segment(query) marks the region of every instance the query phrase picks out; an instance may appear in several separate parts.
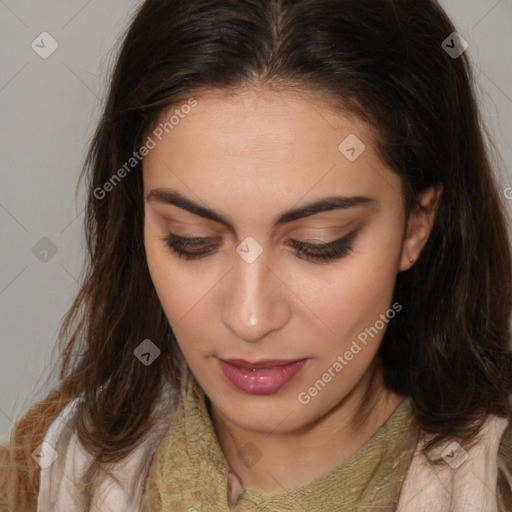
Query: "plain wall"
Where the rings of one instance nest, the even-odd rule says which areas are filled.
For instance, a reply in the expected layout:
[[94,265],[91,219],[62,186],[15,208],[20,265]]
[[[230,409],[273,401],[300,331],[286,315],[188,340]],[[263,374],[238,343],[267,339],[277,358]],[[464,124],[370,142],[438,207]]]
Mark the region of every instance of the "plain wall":
[[[140,1],[118,0],[40,0],[0,0],[0,113],[0,148],[1,154],[0,223],[2,238],[0,274],[0,436],[7,440],[12,425],[33,403],[50,391],[43,384],[55,362],[57,332],[62,318],[76,294],[85,251],[82,232],[83,212],[83,194],[74,195],[87,147],[99,115],[107,84],[112,47]],[[474,65],[483,112],[504,162],[500,178],[500,187],[503,193],[512,183],[510,171],[512,167],[512,72],[510,52],[512,45],[512,3],[505,0],[446,0],[441,2],[453,19],[459,32],[469,43],[468,52]],[[40,57],[52,49],[53,39],[59,44],[57,50],[47,58]],[[57,383],[57,375],[52,375],[51,385]]]

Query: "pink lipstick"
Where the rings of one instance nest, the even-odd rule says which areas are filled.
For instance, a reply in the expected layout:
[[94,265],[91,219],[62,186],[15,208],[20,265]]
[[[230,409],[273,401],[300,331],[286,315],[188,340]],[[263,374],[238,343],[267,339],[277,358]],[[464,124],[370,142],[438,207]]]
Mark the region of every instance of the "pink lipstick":
[[257,395],[266,395],[275,393],[291,380],[307,363],[308,359],[294,360],[268,360],[256,362],[251,362],[240,359],[219,359],[219,365],[224,375],[231,384],[240,391],[250,394]]

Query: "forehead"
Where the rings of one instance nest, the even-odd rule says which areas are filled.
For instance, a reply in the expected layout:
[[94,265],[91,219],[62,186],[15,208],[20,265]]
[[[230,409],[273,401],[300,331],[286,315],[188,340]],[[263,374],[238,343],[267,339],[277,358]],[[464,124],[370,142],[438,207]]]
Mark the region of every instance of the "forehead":
[[179,145],[184,142],[194,145],[194,155],[215,154],[221,150],[231,156],[256,150],[261,146],[266,146],[273,151],[271,155],[291,149],[294,154],[310,152],[316,148],[320,151],[324,148],[337,149],[341,136],[356,133],[367,147],[373,146],[375,135],[373,128],[354,115],[339,108],[335,110],[324,96],[310,92],[288,89],[242,89],[235,92],[227,90],[198,91],[193,97],[196,102],[196,106],[177,117],[171,115],[183,109],[185,111],[186,101],[178,103],[160,115],[157,124],[163,127],[170,117],[174,117],[173,126],[168,126],[162,135],[167,139],[174,139],[174,144]]
[[[302,199],[309,200],[334,194],[383,196],[386,192],[396,194],[400,187],[397,176],[388,169],[376,154],[373,129],[356,117],[333,109],[319,97],[294,91],[245,90],[235,93],[220,91],[204,93],[192,96],[197,103],[194,108],[181,111],[179,122],[161,130],[160,139],[143,161],[145,189],[168,186],[180,190],[189,196],[194,195],[216,209],[228,211],[230,204],[247,208],[250,203],[262,205],[275,212],[284,210]],[[159,118],[160,127],[164,127],[167,120],[181,108],[177,103]]]

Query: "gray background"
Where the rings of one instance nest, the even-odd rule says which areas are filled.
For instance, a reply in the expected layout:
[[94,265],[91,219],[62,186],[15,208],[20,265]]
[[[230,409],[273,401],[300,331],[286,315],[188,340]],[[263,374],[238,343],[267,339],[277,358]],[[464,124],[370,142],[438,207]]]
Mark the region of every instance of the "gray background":
[[[50,390],[43,384],[58,356],[55,346],[58,328],[63,316],[77,292],[85,250],[82,232],[83,212],[83,193],[74,194],[87,147],[99,115],[106,90],[114,45],[140,0],[0,0],[0,112],[0,152],[1,156],[0,225],[2,235],[0,275],[0,440],[7,440],[13,423],[36,401]],[[512,184],[512,72],[511,63],[512,37],[512,0],[447,0],[440,2],[454,21],[458,31],[469,43],[468,52],[475,68],[482,110],[501,157],[498,161],[500,185],[503,194]],[[42,59],[30,45],[43,32],[48,32],[58,43],[58,49],[47,59]],[[43,238],[48,238],[56,248],[56,254],[36,257],[32,248]],[[46,39],[41,52],[50,49],[50,40]],[[50,386],[58,381],[53,374]],[[512,201],[507,201],[508,209],[512,211]]]

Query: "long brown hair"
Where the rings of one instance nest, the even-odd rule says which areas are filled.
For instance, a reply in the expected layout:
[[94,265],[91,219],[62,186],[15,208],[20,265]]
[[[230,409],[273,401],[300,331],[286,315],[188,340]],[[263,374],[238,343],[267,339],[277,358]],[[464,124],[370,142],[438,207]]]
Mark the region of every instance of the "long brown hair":
[[[80,441],[97,457],[87,476],[92,480],[100,462],[115,462],[132,450],[148,430],[164,376],[178,390],[180,370],[184,360],[158,299],[147,268],[143,240],[142,172],[140,162],[105,194],[105,185],[142,145],[162,113],[202,90],[236,88],[248,85],[292,87],[316,95],[333,106],[361,117],[376,128],[380,158],[403,179],[407,215],[418,206],[417,195],[428,187],[442,183],[443,191],[432,232],[419,260],[409,271],[398,273],[393,300],[404,308],[389,324],[378,354],[383,366],[385,383],[390,390],[411,397],[414,413],[421,430],[434,436],[425,451],[454,435],[471,442],[489,414],[511,418],[512,355],[509,349],[509,316],[512,308],[511,257],[503,199],[498,192],[476,99],[471,67],[466,52],[455,58],[441,45],[456,29],[435,0],[146,0],[139,8],[123,40],[113,74],[108,97],[83,169],[88,195],[85,220],[88,260],[82,287],[63,321],[58,344],[61,353],[60,386],[18,420],[11,433],[9,475],[5,464],[2,470],[10,506],[19,511],[37,502],[39,466],[29,456],[60,409],[79,393],[84,397],[78,410],[76,428]],[[505,476],[512,473],[512,454],[508,444],[501,443],[506,462],[500,462],[499,499],[502,507],[512,506]],[[153,364],[145,367],[134,355],[135,348],[149,338],[162,352]]]

